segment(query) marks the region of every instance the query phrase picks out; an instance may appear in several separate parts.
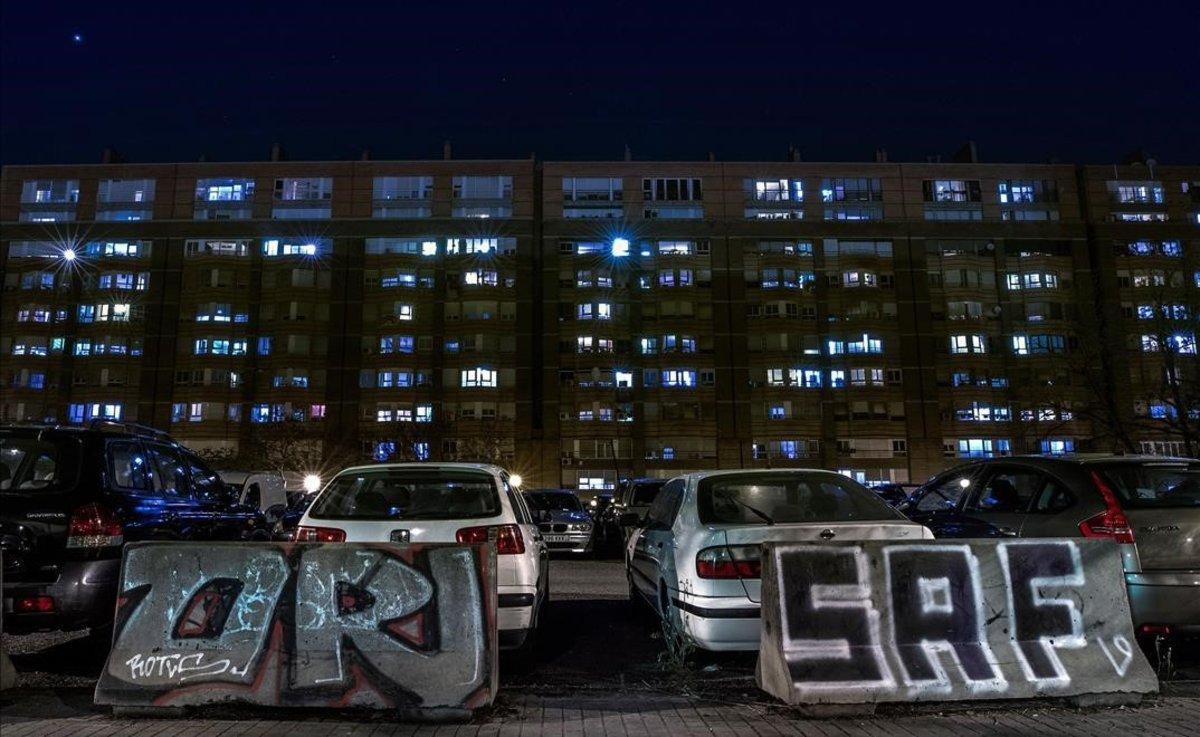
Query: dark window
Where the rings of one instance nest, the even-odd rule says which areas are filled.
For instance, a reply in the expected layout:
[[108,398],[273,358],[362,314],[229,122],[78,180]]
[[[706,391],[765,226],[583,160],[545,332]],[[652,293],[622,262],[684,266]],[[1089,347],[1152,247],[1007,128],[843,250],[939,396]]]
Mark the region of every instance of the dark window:
[[628,499],[627,504],[631,506],[642,506],[652,504],[662,489],[666,482],[664,481],[638,482],[633,483]]
[[1075,504],[1075,496],[1068,490],[1066,486],[1053,479],[1048,479],[1037,496],[1031,510],[1036,513],[1056,513],[1065,511]]
[[495,483],[489,474],[465,471],[413,470],[391,469],[340,475],[334,479],[313,505],[309,515],[318,519],[358,519],[403,520],[465,519],[494,517],[500,514],[501,506]]
[[1132,508],[1177,508],[1200,507],[1200,463],[1116,463],[1097,466],[1101,476],[1120,498],[1124,506]]
[[706,478],[699,483],[697,503],[701,524],[750,524],[852,521],[893,521],[905,518],[866,488],[845,477],[824,473],[762,473],[720,475]]
[[649,526],[665,529],[672,526],[682,500],[684,483],[681,479],[661,485],[659,492],[653,501],[647,513],[647,522]]
[[183,455],[191,475],[192,486],[197,497],[209,501],[215,501],[224,497],[225,487],[224,483],[217,474],[210,469],[199,459],[192,455],[185,452]]
[[1023,512],[1027,510],[1031,501],[1040,489],[1045,477],[1037,471],[1024,469],[997,469],[989,477],[982,488],[978,489],[968,502],[967,510],[978,512]]
[[178,451],[170,446],[155,443],[146,445],[147,453],[154,463],[154,468],[157,473],[157,486],[164,494],[172,496],[190,496],[190,478],[186,463]]
[[80,464],[81,446],[77,439],[64,437],[22,437],[18,435],[0,434],[0,492],[20,493],[31,492],[60,492],[71,488],[76,484]]
[[505,480],[504,489],[517,522],[521,524],[530,524],[533,520],[528,507],[524,502],[522,495],[514,491],[510,485]]
[[922,490],[916,505],[916,510],[922,512],[948,511],[956,508],[962,495],[969,489],[976,469],[972,468],[964,471],[954,473],[936,480]]
[[582,504],[575,494],[568,492],[531,492],[526,497],[529,503],[533,508],[543,511],[583,511]]
[[160,488],[156,482],[158,473],[154,463],[140,443],[133,441],[113,441],[106,445],[113,485],[120,488],[134,490],[146,493],[154,493]]
[[242,503],[256,509],[261,507],[261,491],[259,485],[256,483],[251,483],[247,489]]

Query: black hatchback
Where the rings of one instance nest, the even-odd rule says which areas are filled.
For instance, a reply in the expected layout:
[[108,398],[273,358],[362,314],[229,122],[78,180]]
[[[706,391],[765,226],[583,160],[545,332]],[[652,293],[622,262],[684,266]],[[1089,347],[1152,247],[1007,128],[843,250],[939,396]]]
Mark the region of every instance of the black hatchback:
[[104,632],[113,621],[122,548],[125,543],[146,540],[266,540],[270,532],[260,511],[238,504],[237,497],[203,461],[159,431],[128,424],[96,422],[86,428],[58,426],[0,426],[0,553],[3,557],[3,625],[6,632],[91,628]]

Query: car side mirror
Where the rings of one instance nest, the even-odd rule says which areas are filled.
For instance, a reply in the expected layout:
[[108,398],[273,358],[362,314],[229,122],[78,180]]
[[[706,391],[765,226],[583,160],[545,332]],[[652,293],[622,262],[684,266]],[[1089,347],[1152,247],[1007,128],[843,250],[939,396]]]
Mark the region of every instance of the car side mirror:
[[637,512],[624,512],[618,518],[618,524],[622,527],[640,527],[642,524],[642,518]]

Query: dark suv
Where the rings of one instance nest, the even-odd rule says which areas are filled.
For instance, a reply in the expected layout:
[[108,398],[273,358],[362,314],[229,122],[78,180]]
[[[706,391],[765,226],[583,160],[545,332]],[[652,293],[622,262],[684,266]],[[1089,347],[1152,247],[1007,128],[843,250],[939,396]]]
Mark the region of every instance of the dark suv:
[[3,556],[3,621],[5,632],[90,628],[104,632],[113,620],[123,543],[144,540],[266,540],[270,533],[260,512],[239,504],[227,485],[201,460],[160,431],[133,425],[96,421],[86,428],[45,425],[0,426],[0,550]]
[[921,486],[899,510],[929,528],[937,538],[1081,537],[1112,539],[1120,546],[1133,621],[1140,638],[1200,634],[1200,461],[1192,459],[1134,456],[1032,457],[995,458],[960,466],[943,473]]

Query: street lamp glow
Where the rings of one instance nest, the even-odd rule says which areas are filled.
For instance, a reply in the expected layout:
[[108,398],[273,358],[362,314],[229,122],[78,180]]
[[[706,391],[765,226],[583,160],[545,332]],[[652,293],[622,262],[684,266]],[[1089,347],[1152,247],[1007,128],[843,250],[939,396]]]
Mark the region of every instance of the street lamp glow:
[[611,252],[613,257],[627,257],[630,252],[630,242],[627,238],[619,237],[613,239],[611,246]]
[[77,252],[72,248],[68,248],[63,250],[61,254],[64,260],[70,262],[74,261],[77,257]]
[[511,474],[509,478],[509,482],[512,487],[519,487],[522,485],[523,479],[521,475],[517,474]]
[[303,488],[306,493],[314,493],[320,489],[322,484],[320,476],[313,474],[307,474],[303,480]]

